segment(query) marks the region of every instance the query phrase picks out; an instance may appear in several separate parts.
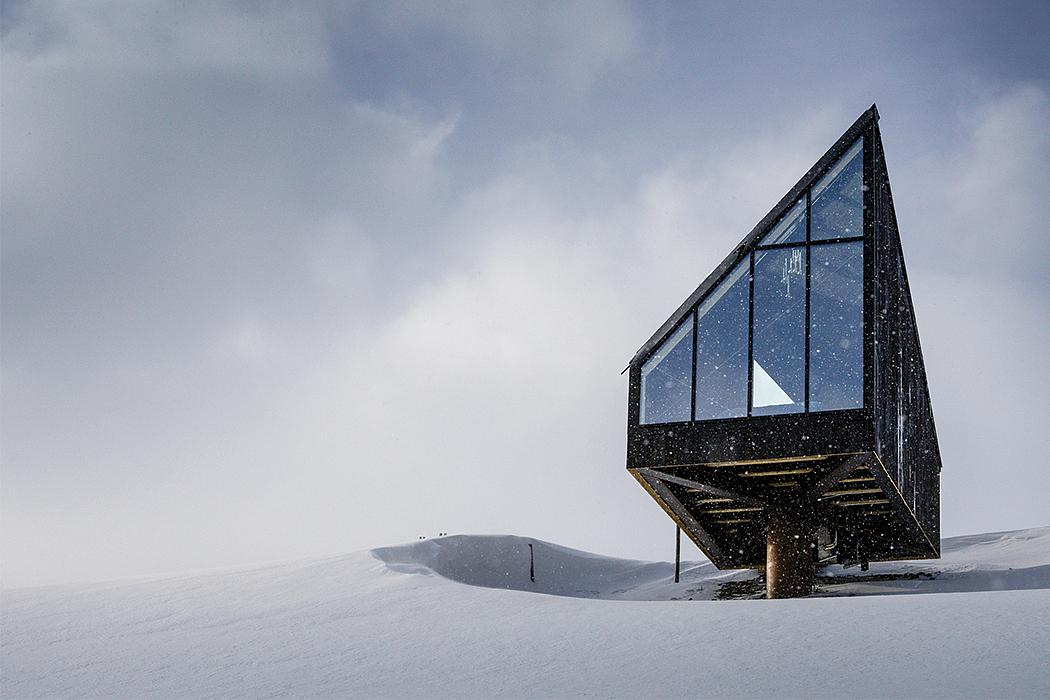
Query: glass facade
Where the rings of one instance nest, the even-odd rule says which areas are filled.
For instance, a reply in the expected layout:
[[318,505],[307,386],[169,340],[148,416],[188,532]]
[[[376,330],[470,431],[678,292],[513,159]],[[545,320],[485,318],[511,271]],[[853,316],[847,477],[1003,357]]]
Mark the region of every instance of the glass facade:
[[762,415],[803,411],[805,407],[806,251],[805,245],[756,251],[753,255],[752,365],[753,377],[751,406],[753,415]]
[[797,201],[703,299],[642,366],[640,423],[645,424],[863,408],[864,351],[863,137],[859,139]]
[[820,240],[861,236],[863,225],[863,157],[862,140],[858,140],[847,152],[811,190],[811,240]]
[[859,408],[863,406],[863,241],[854,241],[812,247],[811,257],[809,402],[811,411],[817,411]]
[[650,358],[642,367],[642,399],[640,417],[640,423],[659,423],[684,421],[689,420],[691,404],[691,393],[693,365],[693,320],[691,314]]
[[775,227],[764,238],[759,244],[764,246],[782,243],[805,243],[807,239],[807,212],[806,199],[802,198],[791,210],[780,219]]
[[698,307],[695,408],[694,420],[705,420],[746,415],[748,395],[748,336],[750,263],[745,259],[727,277]]

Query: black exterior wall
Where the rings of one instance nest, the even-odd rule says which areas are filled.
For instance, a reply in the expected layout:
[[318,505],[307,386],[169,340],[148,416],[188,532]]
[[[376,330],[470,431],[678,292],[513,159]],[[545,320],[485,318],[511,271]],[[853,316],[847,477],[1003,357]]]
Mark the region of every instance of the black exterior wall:
[[876,437],[876,451],[905,503],[919,526],[939,551],[939,478],[941,463],[925,369],[886,168],[881,140],[874,123],[876,168],[875,191],[875,295],[878,305],[874,322],[875,337],[874,398]]
[[[641,348],[630,363],[627,469],[719,568],[760,568],[765,565],[767,516],[770,511],[797,512],[811,534],[816,561],[844,563],[939,557],[939,474],[941,465],[926,379],[879,131],[875,106],[864,113]],[[863,406],[842,410],[747,416],[645,424],[641,422],[642,366],[740,262],[746,259],[783,216],[859,139],[863,138]]]

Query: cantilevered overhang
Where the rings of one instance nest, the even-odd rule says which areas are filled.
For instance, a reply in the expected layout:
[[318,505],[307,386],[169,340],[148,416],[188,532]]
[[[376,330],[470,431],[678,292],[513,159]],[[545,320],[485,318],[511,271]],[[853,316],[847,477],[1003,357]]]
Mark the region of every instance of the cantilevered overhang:
[[923,531],[877,456],[869,451],[849,454],[820,455],[774,460],[753,460],[630,469],[631,473],[692,540],[720,569],[761,568],[766,562],[765,540],[768,511],[775,508],[801,514],[815,531],[823,527],[828,534],[827,542],[813,542],[814,549],[824,547],[823,560],[845,563],[932,558],[939,557],[939,541]]

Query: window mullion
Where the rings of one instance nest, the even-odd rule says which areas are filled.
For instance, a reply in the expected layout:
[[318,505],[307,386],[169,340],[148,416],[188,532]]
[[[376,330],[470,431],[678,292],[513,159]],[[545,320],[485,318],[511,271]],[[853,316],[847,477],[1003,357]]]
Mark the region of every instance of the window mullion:
[[754,372],[753,348],[754,344],[754,272],[755,254],[753,250],[749,255],[749,300],[748,323],[748,347],[747,370],[748,375],[747,390],[747,411],[746,415],[750,417],[752,415]]
[[806,226],[806,286],[805,333],[804,387],[804,410],[807,414],[810,410],[810,342],[811,320],[811,257],[810,253],[811,235],[811,225],[812,219],[810,209],[811,204],[810,189],[807,189],[806,194],[807,207]]

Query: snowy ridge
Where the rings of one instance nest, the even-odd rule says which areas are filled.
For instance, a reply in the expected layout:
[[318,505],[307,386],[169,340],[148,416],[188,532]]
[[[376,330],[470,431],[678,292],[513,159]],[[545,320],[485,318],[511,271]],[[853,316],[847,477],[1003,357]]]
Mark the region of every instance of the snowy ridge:
[[[679,585],[673,583],[673,562],[652,563],[604,557],[533,539],[511,536],[451,536],[399,546],[375,549],[371,553],[395,572],[440,576],[460,583],[489,588],[508,589],[573,597],[630,600],[707,600],[737,597],[757,597],[762,581],[754,570],[720,572],[708,562],[682,562]],[[819,572],[814,597],[827,596],[991,591],[1050,588],[1050,527],[1022,531],[984,534],[948,539],[943,542],[941,560],[873,563],[867,573],[857,567],[827,566]]]
[[[634,600],[670,600],[674,595],[673,563],[636,561],[605,557],[537,540],[513,536],[450,536],[401,546],[376,549],[371,552],[392,570],[405,573],[436,574],[456,582],[481,587],[506,589],[573,597]],[[684,565],[683,576],[690,579],[716,576],[719,572],[709,563]]]
[[[707,564],[684,565],[681,584],[672,583],[673,564],[611,559],[521,537],[456,536],[340,556],[236,569],[95,584],[3,590],[0,636],[0,696],[141,698],[218,697],[1050,697],[1050,528],[945,539],[941,561],[873,564],[870,570],[826,571],[815,597],[782,601],[704,600],[752,596],[754,572],[717,572]],[[529,544],[533,544],[535,583],[529,579]]]

